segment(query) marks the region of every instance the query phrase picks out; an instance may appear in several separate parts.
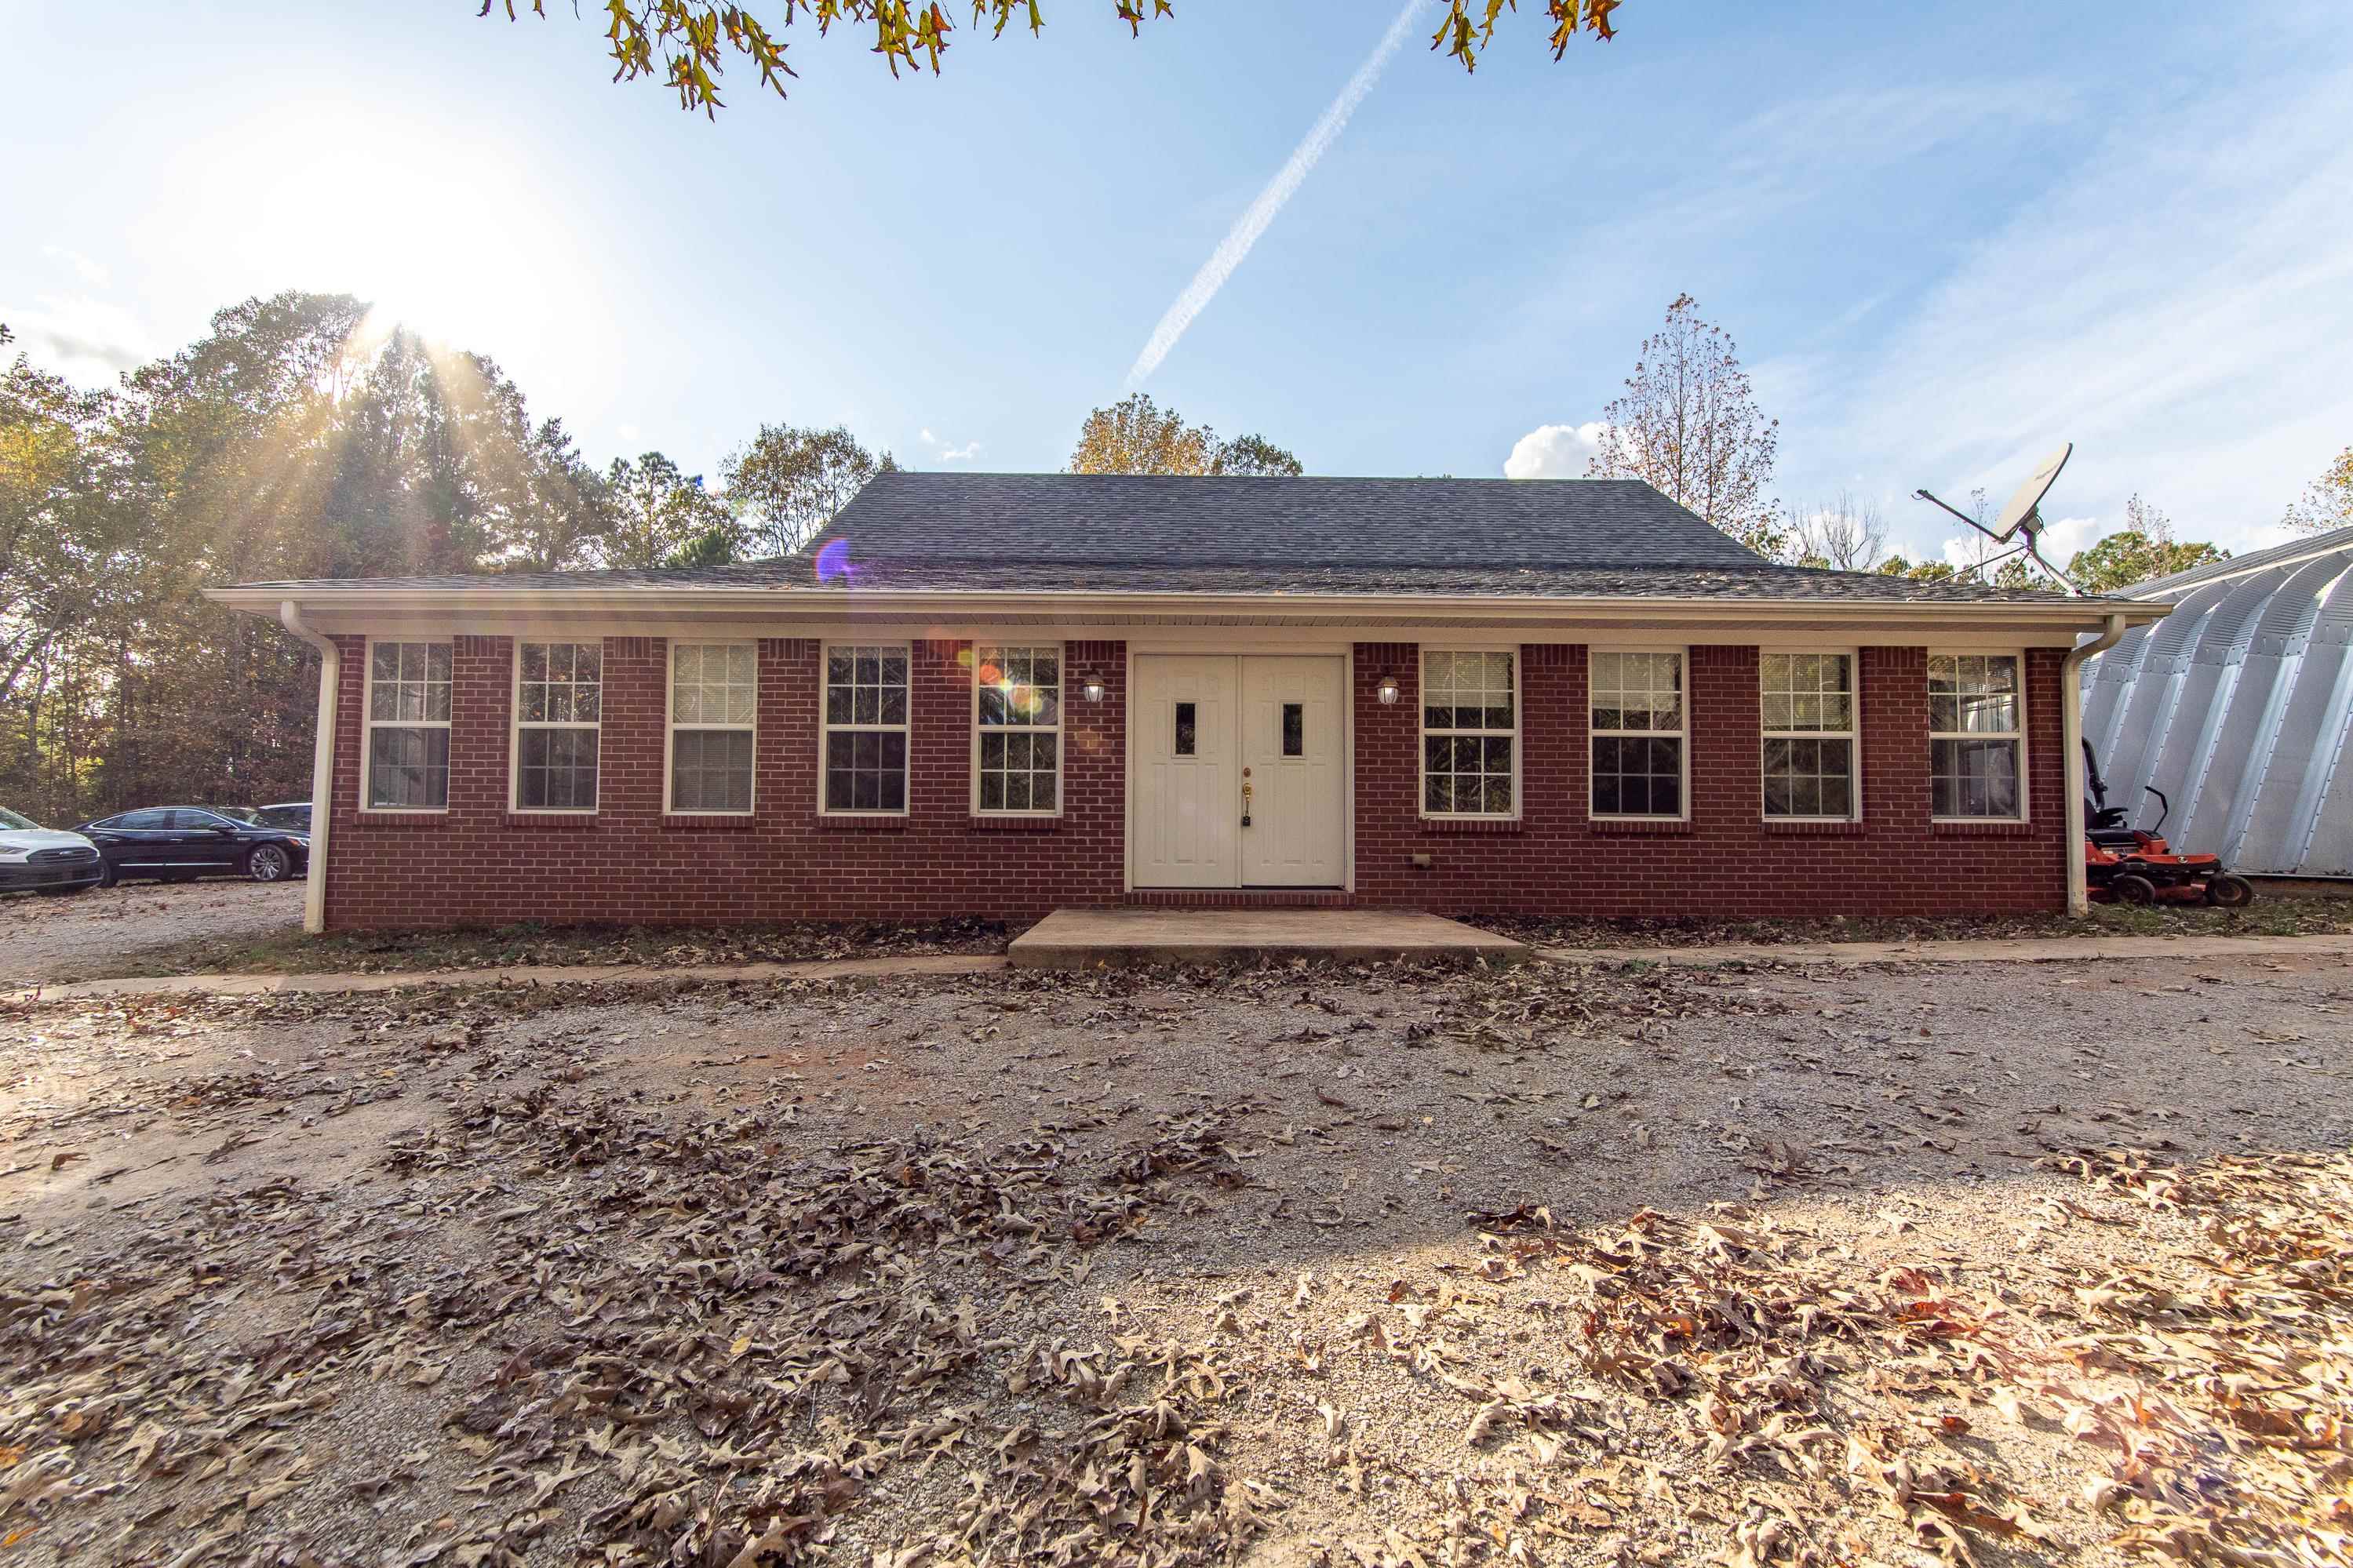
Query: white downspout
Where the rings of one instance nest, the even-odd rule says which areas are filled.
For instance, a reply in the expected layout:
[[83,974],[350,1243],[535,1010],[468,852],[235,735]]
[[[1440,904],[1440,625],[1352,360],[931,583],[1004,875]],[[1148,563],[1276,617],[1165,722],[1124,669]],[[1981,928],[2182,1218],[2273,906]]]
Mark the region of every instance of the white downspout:
[[2083,751],[2080,668],[2089,658],[2117,644],[2126,628],[2123,614],[2110,614],[2099,637],[2071,650],[2063,659],[2061,690],[2063,715],[2063,776],[2066,782],[2065,810],[2069,872],[2068,913],[2081,919],[2089,913],[2084,847],[2086,830],[2084,809],[2087,784]]
[[322,659],[315,736],[310,838],[304,910],[304,932],[313,935],[323,933],[329,838],[332,816],[333,766],[340,659],[337,645],[305,624],[294,601],[280,602],[279,617],[285,629],[319,651]]

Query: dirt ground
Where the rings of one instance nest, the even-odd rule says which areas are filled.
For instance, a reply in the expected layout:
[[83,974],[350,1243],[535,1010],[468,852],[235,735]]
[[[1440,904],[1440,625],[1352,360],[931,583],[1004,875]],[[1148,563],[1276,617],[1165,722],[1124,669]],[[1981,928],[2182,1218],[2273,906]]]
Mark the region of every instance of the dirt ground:
[[359,1563],[1246,1563],[2346,1562],[2353,1512],[2347,1441],[2353,975],[2289,957],[2172,964],[1422,972],[1367,967],[528,991],[10,1007],[0,1021],[0,1562]]
[[248,940],[301,931],[304,889],[301,880],[266,885],[227,879],[181,883],[137,880],[66,896],[15,895],[0,897],[0,989],[27,982],[78,979],[101,968],[108,973],[139,973],[143,956],[200,939]]

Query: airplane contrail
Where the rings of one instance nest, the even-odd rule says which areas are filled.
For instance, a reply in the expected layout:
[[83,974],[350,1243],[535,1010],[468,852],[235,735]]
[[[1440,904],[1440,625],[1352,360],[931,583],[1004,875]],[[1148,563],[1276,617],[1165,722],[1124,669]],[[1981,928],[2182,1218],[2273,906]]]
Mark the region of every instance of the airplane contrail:
[[1206,308],[1336,138],[1408,34],[1415,15],[1427,0],[1408,0],[1374,49],[1161,319],[1128,374],[1125,383],[1131,389],[1157,369],[1198,315]]

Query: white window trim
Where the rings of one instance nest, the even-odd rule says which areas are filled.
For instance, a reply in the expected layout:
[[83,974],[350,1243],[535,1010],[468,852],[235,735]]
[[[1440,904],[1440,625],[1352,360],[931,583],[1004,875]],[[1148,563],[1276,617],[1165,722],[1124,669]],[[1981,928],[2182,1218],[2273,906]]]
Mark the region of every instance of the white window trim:
[[[1014,637],[976,637],[969,645],[973,661],[969,683],[971,689],[969,810],[972,816],[997,818],[1050,820],[1064,815],[1067,742],[1065,722],[1071,692],[1066,643],[1028,640]],[[1051,726],[1008,724],[982,729],[979,712],[981,656],[984,649],[1002,649],[1011,647],[1034,651],[1050,647],[1056,651],[1058,675],[1056,721]],[[1056,805],[1050,809],[983,808],[980,805],[981,742],[984,734],[1051,733],[1056,737],[1055,792]],[[910,717],[913,704],[913,664],[910,668]]]
[[[1419,820],[1436,823],[1484,822],[1516,822],[1522,818],[1525,805],[1524,754],[1525,665],[1520,644],[1451,640],[1416,644],[1414,695],[1417,738],[1416,807]],[[1433,731],[1427,726],[1427,657],[1430,654],[1505,654],[1512,658],[1512,725],[1509,731],[1443,728]],[[1512,740],[1512,809],[1509,813],[1432,812],[1428,807],[1428,738],[1433,735],[1462,737],[1504,737]]]
[[[603,654],[602,638],[584,639],[575,635],[561,637],[518,637],[513,639],[510,701],[510,812],[535,816],[596,816],[601,806],[604,771],[602,765]],[[597,648],[599,652],[599,721],[592,722],[540,721],[526,722],[521,717],[521,654],[525,644],[545,647],[560,644]],[[538,730],[595,730],[596,733],[596,804],[586,807],[523,806],[520,799],[520,741],[525,728]]]
[[[448,787],[442,806],[373,805],[374,731],[378,728],[451,730],[455,713],[456,676],[454,639],[407,637],[379,638],[372,637],[364,639],[363,721],[359,810],[367,814],[448,815]],[[451,647],[451,720],[435,721],[375,720],[373,716],[374,650],[380,644],[395,646],[412,644]]]
[[[916,674],[911,640],[841,638],[823,640],[820,645],[816,763],[816,805],[819,816],[833,818],[892,819],[912,815],[914,758],[911,728],[916,698]],[[836,730],[896,731],[906,735],[906,775],[903,805],[898,809],[830,809],[827,803],[827,759],[829,735]],[[836,647],[896,649],[907,658],[907,721],[900,725],[854,723],[836,726],[828,721],[831,654]]]
[[[1777,824],[1849,823],[1863,820],[1863,763],[1862,744],[1862,723],[1861,708],[1862,666],[1859,647],[1760,647],[1759,650],[1760,780],[1759,808],[1761,821]],[[1763,750],[1766,743],[1776,739],[1786,740],[1844,739],[1852,744],[1852,809],[1843,815],[1771,815],[1764,810]],[[1838,656],[1849,659],[1851,730],[1844,731],[1815,731],[1766,730],[1762,721],[1763,659],[1772,656]],[[1689,688],[1688,666],[1684,681]]]
[[[1692,819],[1693,675],[1688,645],[1613,643],[1587,646],[1587,731],[1584,761],[1587,773],[1587,820],[1607,822],[1684,823]],[[1678,730],[1598,731],[1592,726],[1596,688],[1593,677],[1595,657],[1603,654],[1663,654],[1679,657],[1682,724]],[[1653,739],[1677,738],[1680,766],[1679,794],[1680,812],[1673,814],[1603,813],[1593,810],[1595,778],[1592,769],[1592,741],[1599,736],[1641,737]]]
[[[2029,719],[2027,650],[2019,647],[1962,648],[1945,647],[1927,649],[1930,661],[1938,657],[2000,657],[2014,659],[2017,674],[2015,744],[2017,748],[2018,812],[2010,816],[1934,816],[1934,742],[1940,739],[1996,739],[2009,732],[1967,731],[1929,731],[1928,782],[1933,824],[1994,825],[2021,825],[2031,820],[2031,780],[2028,744]],[[1924,664],[1921,692],[1924,701],[1929,697],[1926,668]]]
[[[760,697],[759,647],[756,639],[673,637],[667,640],[665,668],[665,715],[663,790],[665,817],[752,816],[758,805],[759,747],[757,721]],[[675,740],[680,727],[675,719],[676,671],[677,652],[683,645],[702,647],[750,647],[754,669],[753,721],[748,723],[699,721],[684,727],[691,730],[742,731],[753,736],[749,805],[743,810],[675,807]],[[599,793],[601,801],[602,778],[600,738]]]

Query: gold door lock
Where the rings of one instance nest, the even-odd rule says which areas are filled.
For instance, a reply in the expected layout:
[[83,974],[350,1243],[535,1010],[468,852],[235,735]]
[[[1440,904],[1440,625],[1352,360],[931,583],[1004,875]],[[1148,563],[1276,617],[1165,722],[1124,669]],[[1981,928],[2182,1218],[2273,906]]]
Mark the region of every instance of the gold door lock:
[[1254,786],[1250,783],[1250,768],[1245,767],[1242,771],[1243,783],[1241,786],[1242,808],[1240,826],[1246,829],[1251,826],[1250,807]]

